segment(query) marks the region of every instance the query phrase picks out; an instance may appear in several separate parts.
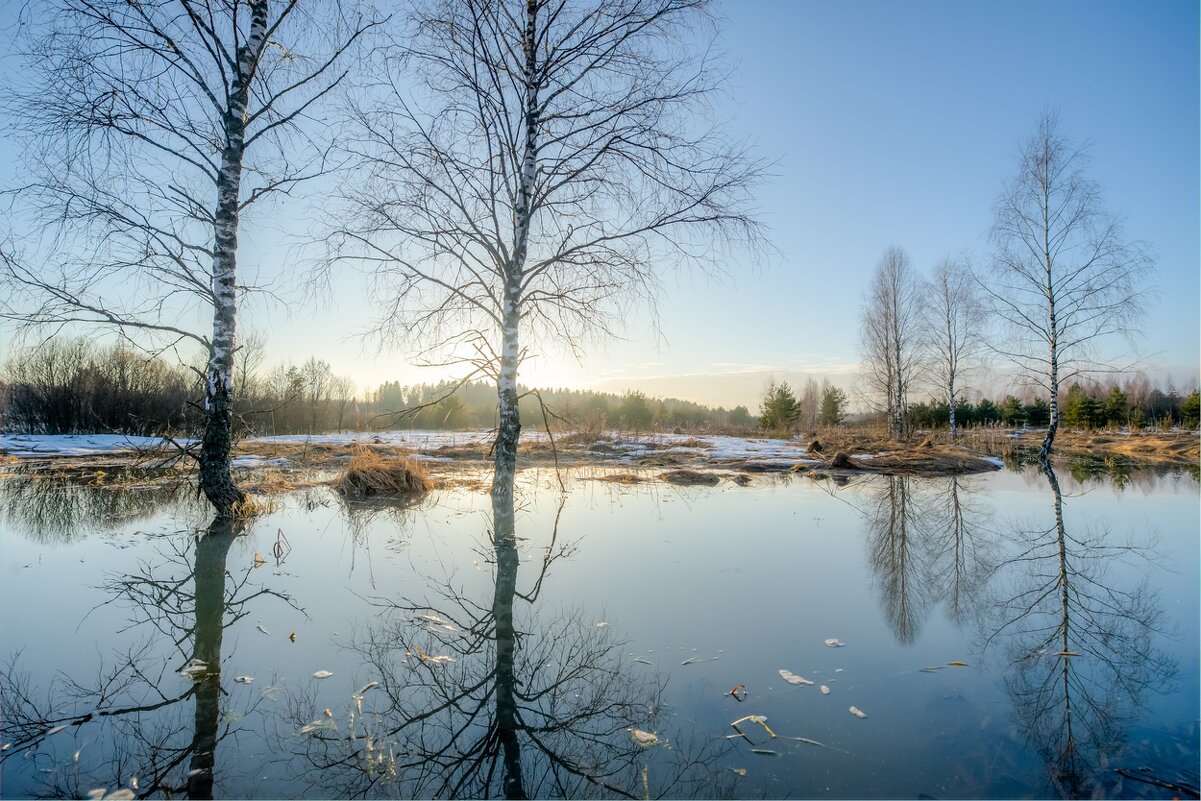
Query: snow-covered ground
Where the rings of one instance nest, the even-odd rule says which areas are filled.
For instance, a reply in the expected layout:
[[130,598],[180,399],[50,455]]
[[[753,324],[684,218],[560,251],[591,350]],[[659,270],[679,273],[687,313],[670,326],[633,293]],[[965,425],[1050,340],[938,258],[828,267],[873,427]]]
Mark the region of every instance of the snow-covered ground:
[[[167,444],[162,438],[114,434],[31,435],[9,434],[0,434],[0,452],[10,456],[27,458],[84,456],[117,453],[159,448]],[[190,440],[176,440],[182,445],[189,444]]]
[[[810,456],[798,441],[704,434],[651,434],[634,436],[611,433],[600,437],[585,448],[592,456],[627,461],[658,453],[680,453],[716,460],[734,459],[760,462],[805,460]],[[284,444],[347,445],[358,443],[382,444],[427,453],[445,447],[490,444],[496,434],[485,430],[469,431],[408,430],[379,432],[354,432],[314,435],[283,435],[248,439],[244,443],[254,445]],[[166,443],[159,438],[101,434],[84,435],[0,435],[0,451],[10,456],[30,458],[61,456],[84,456],[116,453],[163,447]],[[286,464],[288,460],[256,456],[239,456],[232,461],[235,468],[251,468]],[[546,431],[528,430],[521,435],[525,442],[547,441]]]
[[[402,430],[375,432],[350,432],[310,435],[298,434],[257,437],[246,440],[246,444],[273,444],[348,445],[354,443],[372,443],[407,448],[420,451],[433,450],[444,447],[484,444],[489,443],[495,438],[495,434],[485,430],[467,431]],[[524,432],[521,440],[532,441],[545,438],[545,432]]]

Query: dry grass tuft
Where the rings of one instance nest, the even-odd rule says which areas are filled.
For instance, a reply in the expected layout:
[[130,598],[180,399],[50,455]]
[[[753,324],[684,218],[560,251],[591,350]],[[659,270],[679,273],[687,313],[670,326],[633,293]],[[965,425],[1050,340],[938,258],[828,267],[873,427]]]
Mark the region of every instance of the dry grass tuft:
[[234,520],[249,520],[259,516],[273,512],[277,508],[274,500],[257,498],[247,495],[243,500],[235,502],[231,508],[230,515]]
[[626,485],[631,485],[644,483],[646,479],[630,473],[611,473],[597,476],[593,480]]
[[357,446],[353,455],[334,484],[335,488],[344,496],[354,498],[409,495],[424,493],[433,488],[433,482],[423,465],[406,455],[382,456],[368,446]]
[[660,480],[676,485],[689,486],[714,486],[721,482],[719,476],[709,473],[686,469],[679,469],[665,472],[659,475]]

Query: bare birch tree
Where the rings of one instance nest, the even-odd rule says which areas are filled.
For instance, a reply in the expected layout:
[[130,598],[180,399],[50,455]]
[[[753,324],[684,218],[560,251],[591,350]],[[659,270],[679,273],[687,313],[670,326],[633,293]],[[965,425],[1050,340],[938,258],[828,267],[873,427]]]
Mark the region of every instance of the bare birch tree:
[[319,122],[311,115],[348,73],[343,65],[360,36],[378,23],[367,8],[332,0],[319,6],[297,0],[154,0],[64,0],[44,7],[33,6],[20,79],[27,89],[7,93],[17,132],[28,144],[25,160],[31,183],[17,192],[17,207],[30,213],[29,228],[43,234],[3,250],[0,271],[10,292],[2,316],[22,322],[60,327],[69,324],[116,326],[125,336],[158,342],[192,342],[206,351],[204,403],[206,421],[199,455],[201,487],[220,515],[228,515],[243,496],[230,477],[233,374],[237,341],[238,296],[250,288],[236,267],[240,219],[247,208],[328,170],[327,150],[314,135]]
[[1040,453],[1044,460],[1048,459],[1060,420],[1059,388],[1084,374],[1110,370],[1098,359],[1100,348],[1119,335],[1128,337],[1141,317],[1153,263],[1142,243],[1127,241],[1117,219],[1103,209],[1100,186],[1083,175],[1088,154],[1070,143],[1061,133],[1057,113],[1044,112],[1035,134],[1024,144],[1016,175],[997,201],[991,237],[994,248],[994,266],[983,286],[997,315],[1011,328],[1012,342],[994,348],[1050,395],[1050,421]]
[[907,254],[900,247],[890,247],[878,263],[863,306],[861,326],[861,351],[865,372],[863,377],[869,402],[885,412],[890,436],[898,439],[908,435],[908,395],[917,376],[922,354],[921,329],[922,307],[920,287]]
[[963,390],[962,381],[965,375],[978,366],[977,360],[984,343],[984,315],[975,292],[975,283],[969,266],[965,262],[945,259],[938,263],[926,289],[925,316],[926,337],[932,376],[940,393],[945,397],[949,406],[949,423],[950,435],[953,441],[957,434],[956,405]]
[[[406,345],[417,342],[444,361],[465,361],[497,382],[499,415],[494,491],[502,491],[515,464],[519,434],[518,368],[531,337],[578,349],[581,335],[610,333],[628,299],[653,299],[662,267],[682,264],[717,266],[725,244],[758,241],[758,226],[748,212],[750,190],[760,177],[762,166],[708,123],[710,100],[723,78],[689,44],[698,35],[710,35],[706,0],[626,0],[578,3],[561,0],[458,0],[419,6],[404,48],[390,52],[373,105],[359,107],[353,150],[368,168],[366,183],[350,187],[331,244],[331,263],[353,260],[373,271],[384,306],[380,331]],[[397,83],[412,75],[429,104],[410,100]]]

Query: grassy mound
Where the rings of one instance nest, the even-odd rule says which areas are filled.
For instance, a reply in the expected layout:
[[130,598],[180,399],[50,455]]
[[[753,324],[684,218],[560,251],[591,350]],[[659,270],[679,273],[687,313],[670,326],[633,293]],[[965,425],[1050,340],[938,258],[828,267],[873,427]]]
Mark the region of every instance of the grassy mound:
[[433,488],[433,482],[424,467],[417,461],[405,455],[383,456],[367,446],[358,446],[333,486],[345,497],[354,498],[412,495],[426,492]]
[[676,485],[689,486],[714,486],[721,482],[718,475],[686,469],[680,469],[665,472],[659,475],[660,480]]

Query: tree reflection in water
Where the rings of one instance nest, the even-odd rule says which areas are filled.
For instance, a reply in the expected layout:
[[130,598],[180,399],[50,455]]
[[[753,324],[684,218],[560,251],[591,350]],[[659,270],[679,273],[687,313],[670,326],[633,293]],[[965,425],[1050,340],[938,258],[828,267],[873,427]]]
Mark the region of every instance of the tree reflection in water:
[[[292,602],[285,596],[251,583],[252,566],[235,575],[228,570],[227,559],[232,544],[242,532],[241,523],[217,519],[185,542],[171,536],[158,542],[159,563],[142,562],[134,573],[110,576],[102,588],[109,597],[101,606],[115,604],[129,611],[129,629],[151,628],[159,632],[125,650],[88,681],[59,672],[46,688],[37,688],[16,655],[0,677],[0,737],[11,746],[0,755],[0,760],[29,759],[39,768],[34,785],[25,791],[40,797],[83,797],[92,788],[132,787],[137,797],[181,795],[191,798],[212,798],[219,744],[237,730],[236,723],[259,702],[251,699],[245,708],[222,715],[222,641],[224,630],[248,614],[248,606],[265,595]],[[61,492],[37,501],[41,509],[56,502]]]
[[160,474],[123,470],[117,476],[88,471],[49,474],[30,472],[0,480],[0,507],[9,526],[38,542],[49,544],[70,542],[100,528],[111,528],[149,517],[168,507],[195,512],[198,525],[209,510],[202,499],[197,498],[194,486],[185,481],[164,481]]
[[718,775],[713,763],[729,750],[724,740],[708,739],[700,746],[672,737],[669,748],[635,744],[629,729],[656,732],[663,746],[669,745],[660,683],[636,673],[611,630],[579,611],[540,616],[534,608],[554,562],[573,550],[558,541],[558,519],[528,593],[518,590],[521,552],[515,530],[512,479],[507,487],[493,488],[492,527],[486,560],[496,568],[490,597],[478,601],[433,579],[434,599],[388,603],[383,619],[355,641],[372,681],[326,724],[315,698],[300,695],[289,698],[291,721],[279,749],[294,748],[297,770],[328,795],[355,797],[379,796],[472,798],[713,796],[730,793],[731,781]]
[[1014,704],[1014,714],[1045,761],[1052,786],[1061,797],[1112,795],[1120,774],[1115,771],[1124,743],[1126,726],[1139,715],[1145,693],[1166,690],[1175,674],[1175,664],[1154,642],[1162,632],[1163,614],[1156,594],[1145,578],[1125,584],[1125,577],[1112,575],[1127,562],[1154,558],[1150,547],[1129,543],[1116,544],[1110,531],[1070,534],[1065,523],[1063,495],[1054,469],[1044,464],[1044,473],[1053,497],[1053,524],[1016,532],[1016,553],[1001,566],[994,589],[997,596],[986,624],[986,647],[999,646],[1009,665],[1006,686]]
[[977,606],[979,593],[997,555],[983,523],[987,511],[981,507],[971,480],[956,476],[945,479],[916,479],[906,476],[885,476],[872,480],[866,491],[870,502],[866,509],[869,561],[879,588],[884,613],[899,643],[908,645],[916,642],[925,619],[936,602],[941,599],[952,622],[963,623]]

